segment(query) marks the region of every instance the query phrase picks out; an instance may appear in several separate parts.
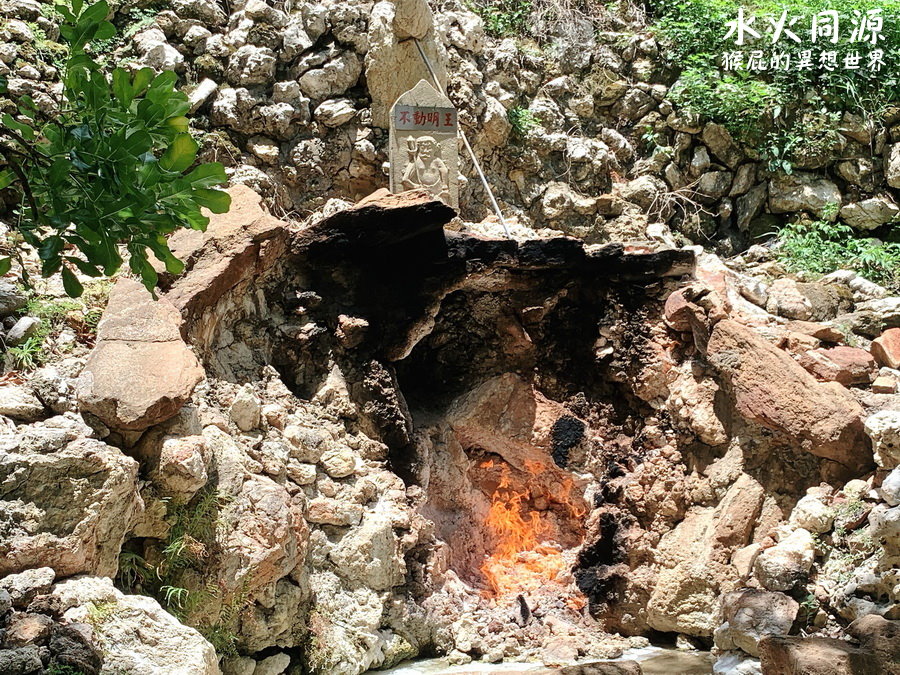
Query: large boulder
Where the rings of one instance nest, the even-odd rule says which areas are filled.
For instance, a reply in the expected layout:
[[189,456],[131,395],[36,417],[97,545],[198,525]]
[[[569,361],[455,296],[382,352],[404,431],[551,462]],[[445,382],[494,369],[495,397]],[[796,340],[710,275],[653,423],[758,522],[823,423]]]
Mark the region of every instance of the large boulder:
[[853,645],[849,642],[840,639],[819,637],[779,636],[769,636],[762,639],[759,644],[760,658],[764,673],[780,674],[825,675],[883,675],[888,671],[880,670],[878,661],[873,652]]
[[744,589],[726,594],[722,601],[723,624],[715,631],[716,646],[725,650],[738,648],[754,656],[759,656],[758,642],[766,635],[781,635],[789,632],[798,612],[799,606],[797,602],[785,594],[755,589]]
[[801,448],[815,455],[827,458],[850,467],[859,467],[871,463],[869,443],[863,429],[863,408],[845,388],[835,383],[820,383],[787,354],[750,329],[732,320],[726,319],[715,324],[707,346],[707,358],[717,370],[724,386],[733,398],[736,411],[748,420],[784,434]]
[[835,183],[814,174],[797,172],[790,175],[782,175],[771,180],[769,184],[769,208],[774,213],[785,213],[808,212],[819,218],[836,219],[842,200],[841,192]]
[[142,508],[137,482],[138,463],[101,441],[83,439],[71,443],[61,450],[50,454],[0,453],[0,558],[0,576],[36,567],[52,567],[59,576],[87,573],[115,576],[118,568],[118,555],[125,536]]
[[879,365],[895,369],[900,368],[900,328],[890,328],[873,341],[870,348],[873,355]]
[[815,555],[814,541],[811,534],[806,530],[799,528],[780,541],[777,545],[765,550],[757,556],[754,566],[754,573],[764,588],[774,591],[790,591],[805,580],[812,566]]
[[194,388],[204,377],[204,371],[196,357],[183,341],[180,332],[181,314],[165,297],[155,300],[141,284],[131,279],[121,278],[113,290],[106,310],[98,327],[98,340],[78,380],[78,398],[81,409],[92,413],[113,429],[139,431],[172,418],[189,398]]
[[104,655],[103,673],[121,673],[125,675],[145,675],[151,673],[177,673],[181,675],[220,675],[217,656],[214,648],[197,630],[183,625],[154,599],[144,596],[124,594],[114,587],[110,578],[80,577],[66,580],[55,585],[51,593],[59,600],[64,619],[89,624]]
[[843,207],[840,212],[841,218],[848,224],[860,230],[874,230],[889,222],[893,222],[900,214],[900,207],[887,197],[872,197]]

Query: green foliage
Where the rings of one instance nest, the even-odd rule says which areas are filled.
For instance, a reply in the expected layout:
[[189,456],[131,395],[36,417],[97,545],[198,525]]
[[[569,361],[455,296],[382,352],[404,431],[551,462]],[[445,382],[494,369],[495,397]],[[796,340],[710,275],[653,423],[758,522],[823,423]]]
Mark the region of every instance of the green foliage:
[[21,316],[31,316],[40,320],[40,325],[34,335],[18,346],[6,346],[6,366],[13,369],[27,372],[45,364],[54,353],[50,345],[66,327],[74,332],[77,339],[84,343],[91,344],[96,333],[97,325],[107,302],[111,284],[105,280],[97,280],[87,284],[81,297],[77,299],[61,299],[53,296],[33,294],[20,312]]
[[[169,534],[159,554],[152,557],[155,562],[150,562],[137,552],[125,550],[120,555],[116,583],[126,591],[147,594],[157,599],[162,606],[183,622],[198,629],[222,656],[235,654],[237,641],[236,626],[241,612],[249,604],[248,577],[237,592],[227,593],[212,581],[203,585],[198,582],[205,570],[208,559],[215,545],[215,535],[219,522],[219,512],[226,502],[215,490],[204,490],[188,503],[168,503]],[[218,607],[217,611],[210,614],[209,607]]]
[[525,36],[528,32],[528,19],[534,8],[533,0],[471,0],[468,4],[471,9],[481,17],[484,22],[486,32],[490,35],[496,37]]
[[861,236],[851,227],[840,222],[815,221],[811,222],[797,222],[788,225],[778,232],[779,243],[778,256],[787,267],[794,271],[805,271],[817,274],[826,274],[838,269],[853,269],[868,279],[895,291],[900,290],[900,244]]
[[[834,139],[820,130],[830,127],[833,134],[834,114],[849,110],[870,120],[880,119],[888,105],[900,97],[900,23],[892,20],[900,11],[900,0],[786,0],[758,0],[747,3],[739,0],[682,0],[672,3],[661,0],[651,0],[650,6],[656,18],[653,29],[664,46],[661,52],[672,69],[683,71],[672,92],[676,102],[726,126],[738,139],[757,149],[773,171],[790,171],[794,163],[826,151]],[[784,10],[791,16],[810,16],[825,9],[836,10],[843,17],[842,30],[847,32],[846,19],[856,10],[882,9],[884,18],[883,40],[877,47],[884,50],[885,66],[879,73],[864,67],[854,70],[839,67],[833,71],[821,69],[723,72],[720,59],[725,52],[741,51],[746,62],[751,50],[773,48],[766,32],[762,41],[749,41],[742,48],[724,39],[727,21],[735,20],[739,6],[744,6],[745,15],[757,17],[756,28],[767,25],[764,17],[779,18]],[[808,40],[800,44],[784,38],[777,43],[777,51],[791,55],[791,63],[796,63],[801,51],[809,48]],[[828,44],[828,51],[836,51],[839,64],[852,51],[866,52],[858,44],[842,39],[836,44]]]
[[18,116],[4,114],[0,120],[0,152],[9,167],[0,173],[0,188],[14,185],[22,195],[16,228],[23,240],[38,251],[44,277],[60,273],[67,293],[75,298],[84,291],[74,271],[93,277],[113,275],[124,262],[119,246],[127,248],[130,268],[152,291],[158,276],[149,260],[150,253],[163,263],[167,271],[177,275],[184,267],[170,251],[165,236],[179,228],[205,229],[210,219],[201,213],[202,206],[217,214],[229,210],[230,195],[214,188],[225,182],[224,168],[216,162],[193,167],[199,147],[189,132],[187,96],[175,90],[177,76],[170,71],[156,75],[149,67],[133,72],[117,67],[109,75],[89,53],[89,45],[114,38],[116,30],[106,19],[110,9],[105,0],[86,7],[81,0],[72,0],[71,7],[56,5],[64,20],[59,30],[70,51],[62,72],[63,98],[60,114],[48,119],[27,95],[18,99]]
[[533,112],[527,108],[516,106],[509,110],[507,114],[509,120],[515,133],[521,136],[526,135],[532,129],[539,126],[540,122]]

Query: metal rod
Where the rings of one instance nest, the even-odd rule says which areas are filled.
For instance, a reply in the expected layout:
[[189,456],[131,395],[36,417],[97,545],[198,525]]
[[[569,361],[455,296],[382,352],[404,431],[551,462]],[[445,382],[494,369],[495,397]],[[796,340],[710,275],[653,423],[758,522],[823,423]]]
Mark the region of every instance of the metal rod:
[[[507,238],[512,238],[503,217],[502,212],[478,160],[460,124],[458,131],[460,136],[494,208],[496,214]],[[413,38],[420,55],[430,74],[436,88],[440,93],[446,96],[446,93],[439,80],[418,38]]]

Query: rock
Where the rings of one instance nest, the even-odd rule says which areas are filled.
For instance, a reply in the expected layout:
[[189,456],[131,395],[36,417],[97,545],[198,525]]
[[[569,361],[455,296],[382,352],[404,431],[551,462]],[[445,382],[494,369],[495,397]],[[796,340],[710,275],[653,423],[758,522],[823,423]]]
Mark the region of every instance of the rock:
[[53,621],[48,615],[18,612],[13,615],[6,625],[5,632],[4,645],[12,648],[35,644],[42,645],[46,643],[49,637]]
[[900,551],[900,506],[897,506],[889,508],[884,505],[878,505],[869,513],[869,521],[871,529],[871,535],[877,541],[881,541],[887,549],[895,553]]
[[900,467],[892,470],[884,480],[877,491],[880,497],[890,506],[896,506],[900,505]]
[[900,143],[891,145],[886,151],[885,160],[885,178],[888,185],[894,188],[900,188]]
[[895,377],[887,375],[879,375],[872,383],[870,388],[873,393],[880,394],[892,394],[897,393],[898,387],[898,382]]
[[[733,398],[736,411],[750,421],[785,434],[801,448],[813,454],[851,466],[866,465],[870,460],[862,419],[863,409],[847,390],[834,383],[819,383],[787,354],[753,331],[727,318],[715,324],[707,348],[707,358],[718,370],[721,382]],[[768,375],[776,372],[780,374],[777,379]]]
[[166,41],[166,37],[161,29],[154,27],[150,27],[137,33],[132,39],[135,49],[139,53],[144,64],[158,71],[176,70],[184,64],[184,56],[176,49]]
[[887,675],[900,675],[900,621],[886,619],[877,615],[871,614],[857,619],[847,627],[847,632],[861,643],[862,647],[873,652],[879,666],[878,672]]
[[356,457],[351,449],[343,445],[335,444],[324,451],[319,460],[327,474],[334,478],[343,478],[354,474],[356,463]]
[[181,314],[165,297],[155,301],[139,282],[121,277],[116,284],[98,328],[98,340],[78,380],[77,391],[81,410],[94,414],[111,428],[138,431],[170,419],[190,397],[194,388],[204,377],[204,372],[196,357],[183,341],[180,332]]
[[293,502],[283,486],[264,476],[253,475],[243,483],[238,494],[221,509],[221,522],[228,525],[217,529],[216,541],[220,551],[215,569],[216,581],[223,590],[232,594],[247,594],[266,587],[290,573],[302,559],[310,531],[302,516],[300,504]]
[[767,185],[763,183],[755,186],[746,193],[737,199],[737,224],[740,231],[747,231],[750,227],[751,222],[759,215],[766,201],[768,193]]
[[52,593],[61,599],[65,620],[89,623],[104,655],[103,672],[146,673],[177,673],[185,675],[220,675],[217,656],[213,647],[194,629],[183,625],[173,616],[161,608],[157,600],[144,596],[123,594],[114,587],[110,578],[80,577],[57,583]]
[[822,533],[830,531],[834,520],[834,510],[827,505],[817,496],[809,494],[800,499],[791,514],[789,521],[808,531],[816,533]]
[[102,653],[89,639],[92,635],[92,631],[85,630],[87,626],[78,623],[66,624],[57,623],[52,626],[48,646],[52,656],[51,669],[55,665],[59,667],[67,667],[85,675],[100,675],[104,660]]
[[750,657],[743,652],[737,651],[728,651],[720,654],[713,666],[713,675],[762,675],[761,665],[758,659]]
[[870,350],[878,365],[894,369],[900,369],[900,328],[891,328],[884,332],[871,343]]
[[833,220],[837,217],[842,200],[840,190],[833,182],[809,173],[796,172],[790,175],[778,176],[769,182],[769,208],[774,213],[789,213],[806,212],[814,214],[818,218]]
[[304,73],[299,80],[301,91],[311,99],[320,101],[330,97],[342,95],[356,83],[362,72],[362,63],[355,53],[351,51],[345,51],[321,67]]
[[49,567],[40,567],[26,570],[16,574],[11,574],[0,580],[0,588],[7,592],[12,606],[19,609],[25,609],[36,596],[49,592],[56,575],[53,569]]
[[266,47],[259,47],[247,44],[242,46],[230,57],[228,69],[226,75],[230,84],[237,86],[248,86],[268,84],[275,80],[276,57],[273,51]]
[[238,427],[241,431],[249,431],[258,427],[261,422],[261,414],[262,410],[261,401],[250,384],[245,384],[240,388],[229,409],[230,418]]
[[333,548],[329,555],[339,575],[355,583],[362,583],[377,591],[387,590],[394,586],[404,583],[405,575],[405,566],[399,553],[398,540],[393,531],[391,514],[370,512],[365,514],[360,526],[350,529]]
[[886,197],[871,197],[862,201],[844,206],[840,211],[840,218],[854,228],[865,231],[876,229],[887,223],[895,221],[900,215],[900,207]]
[[799,609],[798,603],[787,595],[755,589],[743,589],[726,594],[722,600],[723,625],[715,632],[716,647],[727,650],[737,648],[754,656],[759,656],[758,642],[767,635],[780,635],[789,633]]
[[770,313],[790,319],[801,320],[807,320],[811,318],[813,312],[811,303],[808,298],[799,291],[797,282],[788,278],[778,278],[770,286],[766,306],[766,310]]
[[872,414],[865,419],[864,428],[866,433],[872,441],[875,462],[881,467],[887,469],[892,469],[900,465],[900,412],[896,411],[886,410]]
[[253,658],[238,656],[224,659],[221,664],[223,675],[254,675],[254,671],[256,667],[257,663]]
[[261,660],[257,663],[253,671],[253,675],[282,675],[290,665],[291,659],[290,655],[283,652],[272,655]]
[[27,422],[33,422],[44,416],[47,412],[43,404],[31,390],[22,385],[4,384],[0,389],[0,415]]
[[637,87],[633,87],[628,89],[626,93],[614,103],[611,113],[614,118],[630,122],[638,120],[645,115],[655,106],[655,102],[653,98]]
[[626,201],[633,203],[644,209],[650,209],[667,190],[665,183],[660,179],[650,175],[643,175],[627,183],[616,185],[620,197]]
[[884,671],[877,670],[878,664],[873,654],[846,641],[833,638],[788,636],[768,636],[759,642],[760,660],[764,673],[794,673],[806,675],[875,675]]
[[[0,484],[4,485],[0,507],[5,534],[0,543],[0,576],[40,566],[52,567],[59,576],[92,573],[114,576],[118,568],[118,555],[125,536],[142,507],[137,484],[137,462],[119,451],[99,441],[86,439],[73,442],[60,451],[48,455],[0,453]],[[28,480],[17,478],[27,474]]]
[[325,101],[318,106],[314,113],[314,117],[320,122],[328,127],[338,127],[349,121],[356,115],[357,111],[352,101],[343,97],[342,99],[333,99]]
[[306,518],[310,523],[343,526],[359,525],[362,519],[363,509],[359,504],[352,503],[324,497],[316,497],[309,502]]
[[732,180],[732,173],[725,171],[706,171],[700,178],[695,189],[695,191],[700,199],[706,203],[714,203],[726,195],[730,188]]
[[29,316],[22,316],[6,334],[5,341],[8,345],[15,346],[21,345],[31,337],[35,336],[41,328],[42,320]]
[[833,381],[848,387],[855,384],[867,384],[873,381],[877,371],[875,360],[868,351],[855,347],[840,346],[829,348],[821,348],[808,351],[798,357],[798,362],[809,372],[821,381]]
[[25,307],[27,303],[27,297],[25,293],[21,291],[13,284],[0,279],[0,318],[8,316]]
[[6,675],[39,675],[45,672],[44,670],[39,648],[35,646],[28,646],[15,649],[0,649],[0,671]]
[[205,486],[208,478],[204,459],[205,441],[203,436],[165,437],[161,447],[158,466],[151,476],[151,480],[162,496],[171,498],[177,503],[187,503],[201,489]]
[[723,162],[727,167],[733,170],[743,159],[743,153],[728,131],[724,126],[714,123],[708,123],[704,128],[701,137],[704,143],[716,158]]
[[807,531],[801,528],[794,531],[776,545],[761,552],[754,563],[754,573],[764,588],[774,591],[789,591],[805,580],[814,560],[815,550],[812,535]]

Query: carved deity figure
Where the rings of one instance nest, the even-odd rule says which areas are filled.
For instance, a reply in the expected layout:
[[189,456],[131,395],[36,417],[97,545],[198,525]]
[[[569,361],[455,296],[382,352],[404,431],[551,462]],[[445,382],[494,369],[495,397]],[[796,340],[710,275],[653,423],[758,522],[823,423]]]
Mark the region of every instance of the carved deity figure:
[[448,203],[450,199],[449,169],[441,157],[439,145],[432,136],[423,136],[417,139],[411,138],[407,139],[407,145],[408,163],[404,170],[401,181],[404,190],[423,188],[427,189],[433,195]]

